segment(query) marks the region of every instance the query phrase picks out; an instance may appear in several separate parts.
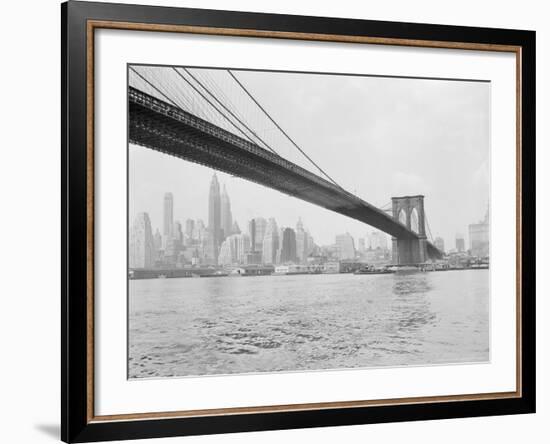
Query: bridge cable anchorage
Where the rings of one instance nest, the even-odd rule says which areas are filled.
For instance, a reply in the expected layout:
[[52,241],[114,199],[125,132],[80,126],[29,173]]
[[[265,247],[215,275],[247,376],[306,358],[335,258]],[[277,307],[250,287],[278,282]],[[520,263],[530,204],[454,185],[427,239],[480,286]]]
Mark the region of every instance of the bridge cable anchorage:
[[172,67],[175,72],[190,86],[191,86],[196,93],[197,93],[233,127],[246,139],[251,143],[255,143],[248,134],[247,134],[230,119],[221,111],[194,85],[187,79],[174,67]]
[[341,189],[344,189],[310,158],[297,144],[281,127],[262,106],[253,96],[248,90],[238,79],[233,73],[230,69],[226,70],[235,81],[244,91],[248,96],[261,110],[269,119],[294,146],[296,148],[302,153],[307,160],[308,160],[324,175],[335,185]]
[[224,104],[218,99],[212,91],[211,91],[192,74],[187,68],[183,67],[182,69],[199,85],[226,111],[244,127],[257,139],[269,150],[278,156],[278,153],[271,147],[253,130],[237,116]]

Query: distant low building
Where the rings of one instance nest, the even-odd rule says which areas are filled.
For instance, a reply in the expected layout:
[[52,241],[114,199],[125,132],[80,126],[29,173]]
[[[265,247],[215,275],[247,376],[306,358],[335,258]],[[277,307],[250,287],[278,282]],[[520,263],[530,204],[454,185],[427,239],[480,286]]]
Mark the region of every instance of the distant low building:
[[322,272],[327,274],[334,273],[340,273],[340,262],[336,261],[331,261],[333,262],[327,262],[323,264],[322,265]]

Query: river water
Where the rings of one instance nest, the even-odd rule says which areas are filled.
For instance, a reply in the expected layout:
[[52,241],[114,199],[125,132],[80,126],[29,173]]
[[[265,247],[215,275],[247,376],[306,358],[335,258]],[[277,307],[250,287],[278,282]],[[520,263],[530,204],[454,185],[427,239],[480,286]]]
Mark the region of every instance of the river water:
[[348,368],[481,362],[489,361],[489,272],[485,270],[467,270],[408,274],[374,275],[345,274],[133,280],[129,282],[129,378],[135,378],[332,369]]

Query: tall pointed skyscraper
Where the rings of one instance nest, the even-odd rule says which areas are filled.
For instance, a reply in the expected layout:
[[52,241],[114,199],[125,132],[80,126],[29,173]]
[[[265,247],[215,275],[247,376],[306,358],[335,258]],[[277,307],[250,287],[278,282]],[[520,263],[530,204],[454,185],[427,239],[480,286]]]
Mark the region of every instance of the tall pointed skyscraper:
[[221,206],[220,189],[218,180],[216,174],[214,174],[210,183],[209,198],[208,240],[208,258],[211,263],[217,264],[219,248],[222,240],[221,235],[222,232],[221,227]]
[[223,189],[221,196],[221,227],[223,231],[223,237],[224,239],[231,235],[232,227],[233,222],[232,217],[230,200],[226,190],[225,185],[224,184]]

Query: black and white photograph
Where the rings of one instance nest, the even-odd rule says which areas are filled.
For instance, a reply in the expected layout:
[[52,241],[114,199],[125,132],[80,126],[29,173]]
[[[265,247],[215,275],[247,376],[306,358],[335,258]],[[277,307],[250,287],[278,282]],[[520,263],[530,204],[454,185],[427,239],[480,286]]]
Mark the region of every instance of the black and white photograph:
[[480,79],[443,79],[175,66],[137,65],[128,65],[128,378],[151,378],[407,366],[490,362],[490,105],[491,83]]

